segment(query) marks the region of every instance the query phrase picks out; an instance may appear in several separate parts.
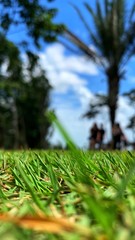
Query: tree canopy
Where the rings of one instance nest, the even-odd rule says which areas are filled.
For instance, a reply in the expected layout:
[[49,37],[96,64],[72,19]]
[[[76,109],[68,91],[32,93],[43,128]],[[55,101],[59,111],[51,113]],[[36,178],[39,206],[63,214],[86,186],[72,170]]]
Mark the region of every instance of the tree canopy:
[[[63,31],[63,27],[65,27],[61,24],[54,24],[53,20],[57,13],[57,9],[53,8],[48,8],[44,5],[52,1],[48,0],[43,1],[37,0],[0,0],[0,31],[2,34],[7,36],[15,32],[19,31],[19,35],[20,33],[22,38],[21,43],[25,47],[28,43],[27,39],[30,38],[34,41],[37,46],[40,46],[40,41],[41,39],[47,42],[51,42],[56,40],[57,36],[57,34]],[[25,34],[26,38],[22,39],[25,31]]]

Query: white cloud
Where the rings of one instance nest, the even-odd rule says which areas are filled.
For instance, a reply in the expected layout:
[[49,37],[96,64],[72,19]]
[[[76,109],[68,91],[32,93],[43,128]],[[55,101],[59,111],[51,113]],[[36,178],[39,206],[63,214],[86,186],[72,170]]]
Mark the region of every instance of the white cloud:
[[79,74],[84,74],[97,75],[98,73],[97,66],[92,63],[83,57],[81,56],[69,55],[71,56],[65,56],[65,49],[62,45],[58,44],[54,44],[52,47],[48,47],[45,52],[40,54],[41,63],[45,68],[49,80],[54,89],[54,91],[61,94],[61,93],[65,93],[71,89],[75,92],[74,93],[78,95],[78,99],[80,96],[80,100],[82,103],[84,102],[83,97],[90,98],[92,97],[92,93],[88,90],[87,83],[86,79],[79,76]]
[[96,65],[94,64],[89,60],[86,57],[74,55],[73,54],[69,56],[65,56],[65,47],[59,44],[55,44],[46,49],[45,54],[40,54],[40,57],[42,61],[47,68],[51,70],[53,65],[53,70],[60,71],[67,71],[79,73],[89,74],[93,75],[97,75],[98,73],[98,71]]
[[53,86],[53,92],[58,94],[65,94],[69,91],[72,90],[80,103],[84,106],[94,97],[92,93],[89,89],[87,85],[87,81],[84,77],[80,77],[79,73],[80,74],[98,75],[98,70],[96,66],[92,62],[81,56],[77,56],[73,55],[67,56],[65,54],[65,49],[62,45],[58,44],[54,44],[53,46],[47,48],[45,52],[40,54],[40,60],[41,64],[45,69],[49,80],[51,85]]
[[[55,111],[58,117],[69,133],[73,138],[74,141],[81,147],[88,144],[87,141],[88,136],[88,132],[90,121],[86,119],[80,119],[85,112],[90,101],[95,98],[93,94],[88,87],[87,79],[83,77],[80,74],[98,75],[98,70],[96,66],[92,62],[85,58],[81,56],[71,55],[65,56],[65,49],[62,45],[58,44],[54,44],[53,46],[46,48],[45,52],[40,54],[40,59],[41,65],[45,68],[48,78],[50,82],[53,87],[52,102],[52,106],[55,106]],[[60,136],[56,129],[53,136],[52,142],[57,142],[62,141]],[[71,95],[67,97],[68,92],[72,92],[74,96],[74,99],[72,99]],[[79,102],[79,107],[74,107],[75,102]]]

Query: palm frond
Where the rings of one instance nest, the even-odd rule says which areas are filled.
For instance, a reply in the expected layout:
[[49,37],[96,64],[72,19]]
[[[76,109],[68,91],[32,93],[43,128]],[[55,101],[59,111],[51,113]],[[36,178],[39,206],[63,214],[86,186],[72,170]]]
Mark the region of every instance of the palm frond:
[[79,49],[77,49],[71,46],[71,44],[67,44],[69,43],[63,41],[63,39],[61,40],[62,39],[57,39],[57,42],[61,44],[67,49],[73,53],[77,54],[81,54],[80,53]]
[[135,3],[134,3],[130,12],[129,19],[129,24],[132,22],[134,14],[135,14]]
[[108,58],[108,54],[110,50],[110,43],[109,39],[110,33],[108,27],[106,23],[106,19],[103,16],[100,4],[97,1],[96,8],[96,13],[94,13],[91,7],[86,3],[85,2],[85,6],[90,14],[92,16],[95,27],[95,32],[91,33],[91,37],[93,41],[94,44],[96,44],[96,46],[100,52],[103,56],[107,56]]
[[84,2],[84,5],[90,14],[93,18],[95,21],[96,19],[96,15],[93,10],[87,2]]
[[135,116],[132,116],[129,120],[129,125],[128,123],[127,128],[135,128]]
[[94,62],[96,62],[97,56],[95,52],[91,49],[81,40],[73,33],[69,30],[67,29],[65,29],[65,34],[68,39],[69,39],[75,44],[88,56],[92,59],[93,59]]
[[92,104],[89,105],[89,110],[81,116],[83,117],[81,118],[85,118],[92,119],[93,118],[99,113],[99,109],[97,108],[98,107]]
[[98,16],[100,23],[101,21],[103,25],[104,19],[104,18],[102,14],[101,6],[97,0],[96,5],[97,12],[96,15]]
[[89,34],[91,34],[91,30],[89,25],[85,19],[82,13],[79,8],[75,5],[71,3],[70,4],[75,10],[83,23],[85,27]]
[[95,26],[95,29],[98,35],[100,36],[101,32],[103,32],[103,29],[105,29],[104,24],[104,19],[103,19],[101,7],[98,1],[96,3],[96,13],[94,13],[93,9],[91,7],[88,3],[84,3],[85,6],[88,11],[92,17],[93,18],[93,22]]
[[[98,0],[97,1],[94,9],[86,2],[84,2],[84,6],[92,18],[93,22],[95,26],[94,30],[91,29],[81,11],[78,7],[72,4],[73,8],[75,9],[90,35],[92,42],[96,48],[96,52],[89,48],[82,40],[69,30],[64,30],[68,40],[73,41],[71,42],[79,48],[82,52],[91,58],[95,62],[99,64],[105,69],[107,65],[108,65],[112,66],[117,65],[119,70],[119,75],[123,70],[123,68],[128,61],[135,52],[135,25],[133,19],[135,11],[135,2],[130,9],[127,9],[126,4],[126,0],[104,0],[103,5],[100,4],[102,3]],[[106,62],[107,64],[103,64]]]
[[109,0],[104,0],[105,14],[107,16],[109,12],[110,8],[110,4]]
[[83,115],[83,118],[85,118],[85,117],[89,119],[92,118],[93,118],[98,114],[101,112],[101,108],[107,105],[108,103],[108,97],[106,95],[96,94],[96,98],[95,102],[91,102],[89,105],[89,108],[87,112]]
[[135,104],[135,89],[132,89],[132,90],[123,94],[123,96],[128,97],[128,98],[130,102],[130,104]]
[[91,37],[92,41],[97,49],[100,49],[102,45],[102,43],[100,39],[96,37],[93,33],[91,33]]

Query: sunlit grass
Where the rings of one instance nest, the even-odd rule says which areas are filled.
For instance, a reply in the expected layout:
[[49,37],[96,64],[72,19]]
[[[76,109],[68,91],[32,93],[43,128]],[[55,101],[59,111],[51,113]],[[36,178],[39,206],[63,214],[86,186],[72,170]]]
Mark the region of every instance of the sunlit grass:
[[[99,152],[91,153],[78,150],[76,158],[73,151],[54,152],[48,151],[0,152],[1,163],[0,161],[1,168],[0,181],[1,186],[0,193],[0,206],[1,216],[8,213],[12,217],[16,219],[28,216],[37,217],[36,222],[38,226],[38,216],[55,218],[55,221],[61,218],[66,220],[74,225],[72,229],[61,228],[57,234],[53,233],[53,225],[51,230],[47,231],[44,227],[35,233],[35,239],[39,239],[39,234],[42,239],[57,239],[60,234],[61,239],[68,239],[70,234],[72,238],[79,239],[83,236],[83,239],[100,239],[99,237],[103,236],[107,239],[120,239],[121,234],[125,234],[125,239],[134,239],[135,235],[134,227],[135,213],[135,173],[134,153],[123,152],[119,153]],[[36,229],[34,223],[29,230],[25,230],[16,224],[16,228],[11,225],[12,221],[9,217],[10,223],[1,223],[0,228],[0,237],[7,235],[12,228],[16,230],[10,232],[13,239],[18,239],[17,235],[19,234],[19,239],[24,239],[25,234],[29,240]],[[41,230],[46,233],[40,234]]]

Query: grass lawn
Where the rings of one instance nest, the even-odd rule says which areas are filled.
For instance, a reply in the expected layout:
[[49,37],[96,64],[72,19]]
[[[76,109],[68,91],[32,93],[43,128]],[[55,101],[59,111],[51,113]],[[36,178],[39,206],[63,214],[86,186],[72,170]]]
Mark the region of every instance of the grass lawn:
[[67,151],[0,151],[0,240],[51,240],[55,239],[74,240],[92,239],[103,240],[131,240],[135,238],[135,152],[90,152],[74,149]]

